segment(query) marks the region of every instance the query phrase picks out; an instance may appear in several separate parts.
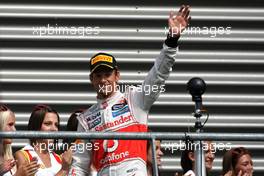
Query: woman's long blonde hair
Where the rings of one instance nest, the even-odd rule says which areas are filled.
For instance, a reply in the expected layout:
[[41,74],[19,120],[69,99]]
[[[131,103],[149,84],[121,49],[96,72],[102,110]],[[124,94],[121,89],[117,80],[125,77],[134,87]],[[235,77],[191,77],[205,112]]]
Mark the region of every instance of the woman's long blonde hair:
[[[8,108],[6,107],[8,106],[2,105],[0,103],[0,131],[4,131],[4,129],[7,124],[8,119],[10,116],[14,116],[15,117],[14,113]],[[12,149],[11,144],[4,144],[3,140],[2,138],[1,143],[3,151],[1,152],[1,156],[2,156],[4,160],[13,159],[14,159],[12,152]]]

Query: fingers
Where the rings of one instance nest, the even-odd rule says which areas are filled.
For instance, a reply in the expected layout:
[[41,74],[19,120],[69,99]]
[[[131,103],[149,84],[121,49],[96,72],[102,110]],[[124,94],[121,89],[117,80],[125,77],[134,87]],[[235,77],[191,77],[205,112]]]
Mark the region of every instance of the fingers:
[[187,24],[189,24],[191,19],[191,16],[188,16],[187,19]]
[[242,170],[240,170],[237,176],[242,176]]
[[189,6],[187,6],[187,7],[184,14],[183,15],[183,16],[186,20],[188,18],[190,13]]
[[10,165],[12,168],[16,165],[17,161],[16,160],[12,160],[10,164]]
[[25,166],[28,175],[35,175],[35,174],[38,170],[40,166],[41,165],[36,162],[38,161],[34,161],[30,162],[30,163],[26,165],[26,168]]
[[183,18],[184,21],[186,21],[187,25],[191,19],[190,12],[190,6],[188,5],[182,5],[179,11],[176,13],[172,11],[170,13],[169,17],[169,21],[173,23],[173,19],[174,20],[178,18]]
[[33,157],[32,160],[33,161],[38,161],[38,158],[37,157]]
[[174,12],[170,11],[170,13],[169,18],[173,18],[174,14]]
[[232,176],[232,171],[228,171],[224,176]]
[[40,167],[34,167],[36,168],[32,168],[28,170],[27,169],[27,174],[29,175],[33,175],[31,176],[35,175],[36,172],[38,172],[38,168]]
[[177,14],[178,15],[179,15],[183,17],[187,17],[189,14],[190,10],[190,6],[188,5],[182,5],[180,9]]
[[68,151],[65,151],[62,155],[63,158],[68,158],[69,160],[72,156],[72,151],[70,150],[66,150]]
[[37,164],[37,161],[33,161],[29,163],[23,163],[20,167],[19,166],[17,171],[18,175],[29,176],[34,176],[37,172],[40,166],[41,165]]
[[182,5],[179,11],[180,12],[182,12],[184,10],[185,6],[186,5]]
[[16,161],[12,159],[9,159],[5,161],[4,162],[2,166],[4,171],[9,171],[10,170],[15,166],[16,162]]
[[185,30],[189,23],[191,19],[190,14],[190,6],[188,5],[182,5],[177,13],[173,12],[170,12],[170,16],[168,20],[169,34],[171,37],[180,36],[182,31]]
[[65,151],[61,156],[62,160],[62,169],[64,170],[68,170],[70,165],[71,165],[72,159],[72,151],[70,150]]

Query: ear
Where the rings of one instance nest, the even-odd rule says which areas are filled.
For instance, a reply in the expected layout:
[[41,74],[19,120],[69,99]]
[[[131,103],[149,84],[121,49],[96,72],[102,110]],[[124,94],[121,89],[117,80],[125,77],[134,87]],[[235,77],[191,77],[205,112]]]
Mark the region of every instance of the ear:
[[193,163],[195,159],[194,155],[194,152],[189,152],[188,155],[189,158]]
[[120,72],[117,68],[116,73],[115,77],[116,75],[116,79],[117,83],[120,79]]
[[90,80],[91,84],[93,79],[92,73],[89,75]]

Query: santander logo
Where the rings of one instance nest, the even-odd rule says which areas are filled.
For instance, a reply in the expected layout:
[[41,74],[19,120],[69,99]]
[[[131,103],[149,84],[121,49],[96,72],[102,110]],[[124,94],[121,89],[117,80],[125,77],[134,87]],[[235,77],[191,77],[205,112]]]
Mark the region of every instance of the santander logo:
[[114,121],[105,123],[106,124],[96,126],[95,129],[97,131],[102,131],[106,129],[111,128],[122,125],[123,124],[130,122],[134,119],[133,118],[130,114],[129,116],[125,116],[125,117],[122,116],[118,119]]

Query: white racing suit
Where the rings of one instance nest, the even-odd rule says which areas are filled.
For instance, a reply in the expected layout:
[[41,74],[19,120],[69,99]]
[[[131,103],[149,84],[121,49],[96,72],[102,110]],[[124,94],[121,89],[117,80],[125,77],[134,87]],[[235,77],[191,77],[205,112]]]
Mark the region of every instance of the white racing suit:
[[[105,100],[98,99],[96,104],[91,107],[83,113],[78,116],[80,124],[77,131],[106,132],[147,132],[147,127],[148,115],[150,108],[161,92],[165,90],[164,87],[165,80],[169,77],[169,73],[174,63],[177,52],[177,48],[170,48],[164,44],[161,52],[154,65],[146,77],[142,85],[138,87],[131,87],[124,92],[126,93],[117,92],[112,96]],[[74,164],[71,166],[76,170],[77,176],[87,175],[88,172],[87,167],[88,163],[77,163],[81,162],[89,157],[97,170],[99,176],[147,176],[146,161],[147,156],[146,140],[93,140],[93,145],[96,146],[89,156],[76,153],[73,154]]]

